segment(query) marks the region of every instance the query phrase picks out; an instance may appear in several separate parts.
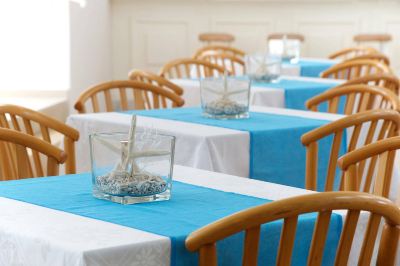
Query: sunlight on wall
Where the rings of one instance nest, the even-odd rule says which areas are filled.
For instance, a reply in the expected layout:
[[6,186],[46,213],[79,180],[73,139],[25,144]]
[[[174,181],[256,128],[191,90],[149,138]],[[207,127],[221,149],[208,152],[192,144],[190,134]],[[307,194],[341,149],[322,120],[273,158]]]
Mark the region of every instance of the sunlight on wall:
[[9,1],[0,1],[0,91],[21,90],[67,90],[69,87],[69,62],[70,58],[69,25],[69,2],[65,0],[11,0]]

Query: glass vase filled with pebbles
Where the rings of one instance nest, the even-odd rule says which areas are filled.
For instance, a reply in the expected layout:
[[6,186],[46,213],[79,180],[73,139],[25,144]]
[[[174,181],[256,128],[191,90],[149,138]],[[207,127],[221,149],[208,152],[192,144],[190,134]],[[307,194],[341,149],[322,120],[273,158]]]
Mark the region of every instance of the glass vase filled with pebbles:
[[251,81],[247,78],[242,78],[228,77],[226,73],[222,78],[209,78],[201,79],[200,83],[201,93],[201,103],[203,115],[209,118],[218,119],[234,119],[249,118],[249,98]]
[[136,130],[136,116],[133,116],[129,133],[95,133],[90,136],[93,194],[95,197],[123,204],[130,204],[153,201],[169,200],[171,194],[173,164],[175,141],[175,137],[157,133],[156,131],[150,129]]
[[301,41],[297,39],[292,39],[287,37],[289,36],[285,35],[284,35],[282,39],[277,39],[269,40],[268,45],[268,50],[269,54],[274,55],[281,57],[283,61],[292,63],[296,63],[299,61],[300,57],[301,45]]
[[246,72],[248,76],[252,81],[259,82],[274,82],[278,81],[281,73],[282,57],[278,56],[266,54],[258,53],[257,54],[247,55],[245,57],[245,62]]

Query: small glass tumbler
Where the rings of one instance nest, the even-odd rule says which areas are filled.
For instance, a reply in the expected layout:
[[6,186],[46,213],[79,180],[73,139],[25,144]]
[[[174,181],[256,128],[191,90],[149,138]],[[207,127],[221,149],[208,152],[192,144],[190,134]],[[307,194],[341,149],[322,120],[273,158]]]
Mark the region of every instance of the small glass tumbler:
[[288,39],[284,37],[283,39],[274,40],[270,40],[268,44],[268,50],[271,55],[281,56],[284,61],[289,61],[292,63],[296,63],[299,61],[301,48],[301,44],[300,40],[292,39]]
[[145,130],[141,131],[137,130],[134,139],[134,143],[129,143],[129,138],[128,133],[97,133],[90,135],[92,178],[93,193],[94,197],[111,201],[123,204],[131,204],[144,202],[168,200],[171,195],[175,137],[156,133],[149,130]]
[[267,54],[263,54],[259,53],[261,54],[246,55],[245,60],[246,68],[246,72],[250,79],[256,81],[269,82],[273,82],[278,80],[280,76],[281,72],[281,68],[282,60],[280,56],[271,55]]
[[209,78],[201,79],[200,83],[201,93],[201,103],[203,115],[209,118],[218,119],[234,119],[249,118],[249,101],[251,81],[247,78],[236,78],[223,76],[223,78]]

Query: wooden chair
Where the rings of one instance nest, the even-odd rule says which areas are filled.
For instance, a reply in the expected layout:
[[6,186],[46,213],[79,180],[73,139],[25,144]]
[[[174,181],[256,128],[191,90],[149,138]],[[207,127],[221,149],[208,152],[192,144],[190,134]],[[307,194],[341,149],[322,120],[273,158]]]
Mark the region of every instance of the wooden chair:
[[[351,115],[322,126],[304,134],[301,138],[301,142],[306,148],[306,189],[317,190],[318,170],[318,159],[319,158],[318,146],[321,141],[329,137],[333,137],[327,168],[327,173],[325,176],[325,191],[332,191],[334,188],[334,183],[336,175],[337,165],[337,161],[345,132],[348,133],[347,129],[353,129],[352,134],[347,136],[348,143],[347,148],[347,153],[356,149],[358,145],[367,145],[379,140],[397,136],[400,128],[400,115],[397,111],[389,110],[373,110]],[[350,190],[342,173],[339,190]]]
[[384,139],[352,151],[339,158],[338,165],[345,174],[345,177],[352,186],[351,189],[354,190],[367,192],[386,197],[388,197],[390,190],[396,153],[396,150],[400,150],[400,136]]
[[229,54],[231,55],[242,59],[245,55],[245,52],[236,48],[228,46],[218,45],[209,45],[201,48],[196,51],[193,57],[193,58],[198,59],[203,56],[206,55],[210,54],[219,53]]
[[[4,128],[0,128],[0,166],[3,180],[10,180],[34,177],[51,176],[59,175],[59,165],[65,162],[67,155],[65,152],[45,141],[38,138],[12,129]],[[36,157],[30,158],[30,152],[40,155]],[[42,162],[43,157],[47,158],[47,163]],[[46,167],[42,167],[44,163]]]
[[[347,115],[379,108],[382,109],[390,109],[400,111],[400,104],[399,99],[396,94],[387,89],[379,87],[374,87],[362,84],[357,85],[339,86],[330,89],[318,95],[317,95],[306,101],[306,108],[312,111],[317,111],[324,103],[328,105],[328,109],[327,112],[332,113],[342,113]],[[342,101],[344,104],[344,110],[339,110]]]
[[[195,59],[189,58],[181,59],[174,60],[170,62],[163,66],[160,72],[160,76],[168,79],[179,78],[197,78],[214,77],[223,76],[227,70],[220,66],[209,62],[204,60]],[[231,73],[228,71],[229,75]]]
[[358,34],[353,37],[355,42],[387,42],[392,40],[392,36],[389,34]]
[[391,41],[392,40],[392,36],[389,34],[379,34],[374,33],[376,34],[359,34],[354,36],[353,39],[358,45],[362,43],[369,42],[374,42],[379,43],[380,52],[384,50],[384,44]]
[[352,79],[361,77],[366,75],[384,73],[391,73],[390,68],[386,65],[382,63],[378,62],[374,60],[353,60],[355,61],[350,61],[337,64],[322,72],[320,76],[323,78],[329,78],[350,80]]
[[[99,112],[104,111],[104,109],[100,103],[99,99],[102,95],[105,105],[105,112],[134,110],[167,108],[166,101],[162,98],[165,98],[172,102],[172,107],[178,107],[183,106],[184,101],[180,96],[169,90],[143,82],[127,80],[119,80],[99,84],[84,91],[79,97],[74,106],[79,113],[86,113],[87,111],[85,105],[90,99],[93,112]],[[149,92],[152,96],[151,99],[147,97]],[[112,100],[117,97],[118,101]]]
[[372,60],[377,61],[386,65],[386,66],[390,66],[390,59],[386,56],[384,54],[378,53],[372,53],[370,54],[365,54],[356,56],[352,58],[347,59],[343,62],[346,62],[358,60]]
[[358,46],[356,47],[352,47],[343,49],[336,52],[328,56],[328,58],[333,59],[346,59],[353,58],[353,57],[365,54],[377,53],[378,52],[375,48],[369,47]]
[[[75,143],[79,138],[79,132],[75,129],[53,118],[36,111],[24,107],[13,105],[0,105],[0,127],[13,129],[39,138],[49,143],[54,145],[55,140],[51,133],[55,131],[62,134],[64,137],[64,149],[68,157],[65,166],[65,174],[72,174],[76,173],[75,150]],[[39,156],[37,152],[33,152],[33,158],[37,163],[39,160]]]
[[[174,93],[180,96],[182,96],[184,91],[181,87],[158,75],[148,71],[146,71],[134,69],[128,75],[130,80],[134,80],[143,82],[148,83],[152,85],[158,86],[168,90],[170,90]],[[162,100],[165,101],[165,97],[163,97]]]
[[199,57],[200,60],[204,60],[209,62],[213,64],[219,65],[225,69],[228,70],[230,74],[234,76],[239,75],[244,75],[245,73],[245,65],[244,60],[240,58],[230,54],[224,53],[220,53],[216,52],[212,53],[210,52]]
[[283,219],[283,225],[277,255],[276,265],[291,265],[291,260],[299,215],[307,213],[319,213],[314,227],[314,231],[307,258],[307,265],[321,265],[332,211],[337,210],[347,210],[347,214],[341,234],[335,260],[335,265],[347,265],[359,217],[361,210],[371,213],[360,254],[358,258],[358,265],[371,265],[371,258],[377,237],[377,233],[382,217],[385,221],[383,233],[379,245],[377,265],[395,266],[396,254],[400,233],[400,210],[396,205],[387,199],[370,194],[358,192],[324,192],[293,197],[264,204],[233,214],[203,227],[191,233],[186,240],[186,248],[190,251],[199,251],[199,266],[217,266],[217,253],[216,242],[235,234],[244,231],[245,236],[242,260],[242,265],[250,266],[258,264],[258,254],[261,226],[264,224]]
[[210,33],[203,33],[199,34],[199,41],[208,43],[209,45],[212,41],[213,42],[232,43],[235,39],[235,38],[232,34],[226,33],[212,33],[208,32]]
[[267,39],[268,41],[273,40],[282,40],[286,38],[286,39],[291,40],[297,40],[301,42],[304,42],[305,38],[304,35],[296,33],[272,33],[267,36]]
[[399,80],[395,75],[386,73],[379,73],[381,74],[377,74],[369,75],[353,79],[348,81],[341,85],[344,86],[355,85],[359,84],[363,84],[371,86],[375,86],[382,87],[391,91],[396,95],[400,95],[400,84]]

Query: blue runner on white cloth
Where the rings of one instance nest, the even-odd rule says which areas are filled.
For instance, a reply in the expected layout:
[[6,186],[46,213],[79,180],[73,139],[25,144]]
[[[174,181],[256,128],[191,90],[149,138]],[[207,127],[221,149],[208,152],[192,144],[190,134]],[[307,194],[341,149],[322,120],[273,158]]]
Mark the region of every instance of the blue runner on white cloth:
[[334,61],[330,62],[329,60],[325,60],[321,61],[315,60],[300,59],[299,62],[295,63],[289,63],[293,65],[298,65],[300,68],[300,76],[307,77],[320,77],[321,72],[325,71],[326,70],[335,64],[335,62]]
[[[108,222],[168,237],[171,239],[171,266],[197,265],[197,255],[186,250],[184,244],[186,237],[193,231],[216,220],[241,210],[268,202],[268,200],[196,186],[178,182],[173,182],[172,198],[168,201],[145,203],[133,205],[122,205],[94,198],[91,194],[91,174],[79,174],[54,177],[37,178],[0,182],[0,196],[9,198],[65,212]],[[292,265],[306,265],[308,251],[315,221],[316,214],[306,214],[299,217],[298,225],[292,259]],[[260,240],[259,265],[274,265],[276,260],[277,248],[283,221],[277,221],[263,226]],[[241,261],[243,242],[243,234],[241,233],[219,242],[218,247],[219,265],[241,265]],[[336,250],[342,226],[342,219],[340,215],[334,213],[332,216],[324,254],[323,265],[333,265]]]
[[285,93],[285,107],[292,109],[306,110],[305,104],[307,100],[315,96],[324,92],[329,89],[334,87],[339,84],[332,82],[332,83],[293,79],[280,79],[276,82],[271,83],[263,82],[253,82],[253,86],[272,88],[283,89]]
[[[305,163],[306,151],[300,140],[301,136],[305,133],[329,122],[325,121],[294,116],[252,112],[249,119],[216,120],[203,117],[201,108],[174,108],[172,109],[166,109],[123,112],[126,113],[169,120],[173,120],[219,127],[249,132],[250,136],[250,148],[249,177],[260,180],[301,188],[305,188]],[[325,183],[326,170],[331,144],[331,139],[327,138],[319,143],[319,163],[317,187],[318,191],[323,191]],[[335,187],[337,189],[340,181],[336,178]],[[234,145],[234,143],[227,143],[227,145]]]

